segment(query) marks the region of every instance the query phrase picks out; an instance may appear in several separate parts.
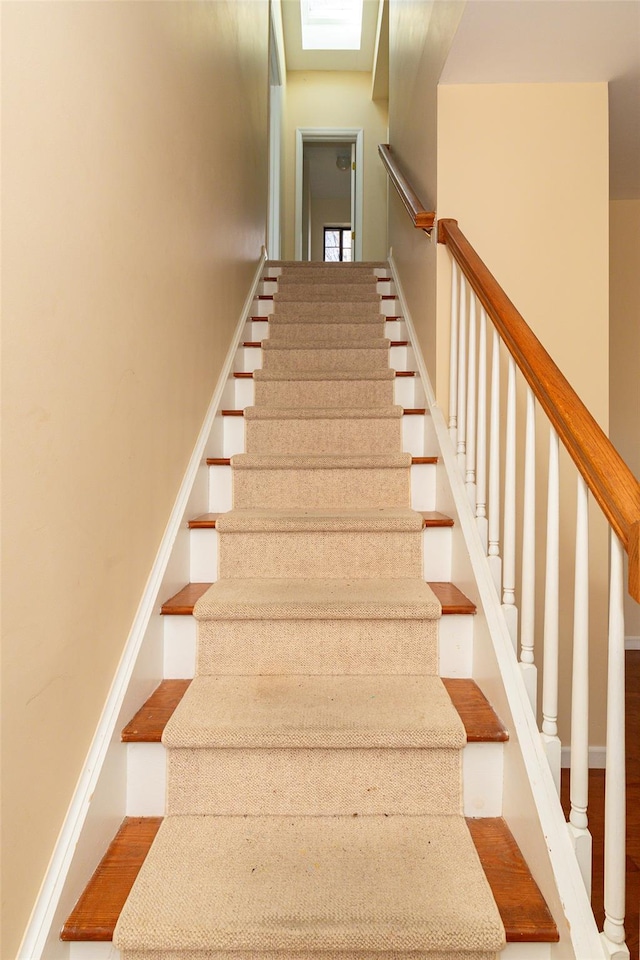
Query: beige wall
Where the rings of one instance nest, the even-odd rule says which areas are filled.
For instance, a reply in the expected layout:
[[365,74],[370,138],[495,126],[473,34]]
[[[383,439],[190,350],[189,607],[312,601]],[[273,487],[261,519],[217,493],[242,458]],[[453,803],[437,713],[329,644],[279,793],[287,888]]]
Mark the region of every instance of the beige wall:
[[[389,142],[394,153],[425,207],[435,209],[437,190],[437,83],[465,4],[456,0],[390,0],[389,48]],[[423,232],[414,228],[395,191],[391,189],[389,195],[389,242],[405,296],[429,372],[435,384],[436,327],[435,322],[436,288],[436,249]]]
[[[603,428],[608,429],[609,404],[608,263],[608,121],[606,84],[441,85],[438,96],[438,183],[437,204],[439,217],[453,217]],[[605,603],[607,546],[604,528],[594,510],[591,619],[594,690],[591,743],[604,743],[604,697],[600,682],[604,674]],[[438,334],[436,392],[445,407],[448,370],[448,252],[439,248]],[[563,547],[572,548],[574,478],[567,469],[562,501]],[[570,623],[565,617],[561,625],[563,655],[561,681],[568,692]],[[572,566],[565,557],[561,570],[561,595],[572,597]],[[544,530],[545,489],[539,493],[538,529]],[[562,736],[567,741],[567,713],[561,719]],[[539,439],[543,459],[547,443]],[[538,626],[542,623],[542,609],[538,610]]]
[[3,3],[3,263],[3,772],[3,958],[14,957],[76,782],[264,243],[266,203],[268,3],[218,0],[208,3]]
[[[640,199],[611,201],[610,208],[610,425],[611,438],[636,477],[640,478],[640,215]],[[640,637],[640,606],[628,597],[626,615],[626,636]]]
[[377,144],[387,140],[387,107],[385,101],[371,101],[371,74],[364,72],[313,71],[309,72],[291,71],[287,77],[287,94],[285,118],[285,144],[284,167],[285,191],[283,218],[284,259],[294,259],[295,173],[295,147],[296,129],[300,127],[335,128],[362,128],[364,132],[364,145],[363,260],[373,260],[387,258],[386,221],[386,176],[377,155]]
[[311,260],[322,261],[324,250],[324,226],[341,226],[350,224],[351,212],[350,200],[342,198],[335,199],[321,198],[312,199],[311,208]]

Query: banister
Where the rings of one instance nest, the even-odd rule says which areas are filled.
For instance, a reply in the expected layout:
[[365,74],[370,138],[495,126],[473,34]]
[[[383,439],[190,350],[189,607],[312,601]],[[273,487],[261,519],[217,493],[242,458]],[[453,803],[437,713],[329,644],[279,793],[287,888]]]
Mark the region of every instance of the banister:
[[453,219],[438,220],[438,241],[447,245],[493,322],[506,346],[535,395],[587,485],[629,555],[629,594],[640,602],[640,484],[603,431],[469,242]]
[[414,227],[428,231],[433,228],[436,216],[435,211],[427,211],[406,178],[392,153],[389,144],[378,144],[378,153],[393,185],[398,193],[413,223]]

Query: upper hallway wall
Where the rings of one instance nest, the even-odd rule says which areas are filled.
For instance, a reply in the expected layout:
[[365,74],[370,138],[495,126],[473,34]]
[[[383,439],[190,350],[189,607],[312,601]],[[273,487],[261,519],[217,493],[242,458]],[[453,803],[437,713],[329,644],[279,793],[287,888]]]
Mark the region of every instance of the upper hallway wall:
[[264,243],[267,196],[267,83],[268,3],[215,0],[201,3],[11,3],[2,5],[3,121],[3,639],[3,958],[14,956],[59,831]]
[[[439,218],[453,217],[605,432],[609,423],[609,278],[608,121],[607,84],[497,84],[440,86],[438,93],[438,179],[437,208]],[[593,555],[599,559],[591,568],[592,703],[590,744],[604,745],[607,614],[606,603],[608,584],[606,531],[597,508],[592,511],[591,540]],[[450,259],[445,247],[438,247],[438,311],[436,393],[441,406],[446,409],[449,354]],[[564,469],[561,493],[561,589],[572,595],[575,503],[575,475]],[[560,734],[567,743],[570,678],[570,643],[562,642],[560,672],[561,698]],[[546,495],[545,478],[540,472],[537,524],[544,531]],[[561,620],[560,637],[567,638],[573,634],[569,614]],[[544,462],[548,443],[539,432],[539,463]],[[537,638],[544,618],[541,604],[536,612]],[[518,511],[522,506],[522,478],[520,474],[517,495]],[[538,584],[544,584],[543,569],[538,569]],[[521,471],[523,459],[520,451],[518,462]]]
[[[437,90],[438,81],[465,5],[461,0],[390,0],[389,31],[389,141],[393,151],[425,207],[435,209],[437,190]],[[423,232],[414,228],[394,189],[389,194],[388,232],[390,246],[429,372],[435,384],[436,330],[436,251]]]
[[[638,373],[640,366],[640,200],[617,200],[610,203],[610,436],[636,477],[640,478],[640,380]],[[628,596],[625,620],[627,636],[640,638],[640,606]]]
[[283,259],[294,259],[295,173],[296,128],[362,128],[364,132],[363,211],[363,260],[383,260],[387,255],[386,214],[387,191],[386,176],[377,156],[377,146],[387,138],[387,106],[384,101],[371,101],[371,74],[363,72],[313,71],[312,72],[290,71],[287,76],[285,116],[285,128],[283,238]]

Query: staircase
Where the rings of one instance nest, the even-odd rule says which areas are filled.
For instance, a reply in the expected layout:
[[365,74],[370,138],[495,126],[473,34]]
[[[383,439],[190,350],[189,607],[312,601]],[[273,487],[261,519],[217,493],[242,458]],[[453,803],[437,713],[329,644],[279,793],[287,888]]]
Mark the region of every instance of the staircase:
[[61,933],[73,957],[122,956],[123,960],[201,960],[270,957],[398,960],[403,955],[432,960],[493,960],[498,956],[547,958],[559,932],[502,818],[503,749],[509,735],[472,678],[474,605],[450,582],[453,518],[438,512],[438,454],[404,326],[385,264],[327,265],[275,264],[268,267],[233,377],[233,406],[223,411],[224,457],[209,457],[210,512],[189,520],[192,582],[164,604],[164,680],[122,731],[128,753],[127,818]]

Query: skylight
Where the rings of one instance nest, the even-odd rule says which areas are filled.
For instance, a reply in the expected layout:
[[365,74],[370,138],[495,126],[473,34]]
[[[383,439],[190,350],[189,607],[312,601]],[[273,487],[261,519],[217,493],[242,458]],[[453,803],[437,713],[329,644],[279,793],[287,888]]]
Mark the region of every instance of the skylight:
[[302,48],[306,50],[359,50],[361,46],[363,0],[300,0],[302,33]]

